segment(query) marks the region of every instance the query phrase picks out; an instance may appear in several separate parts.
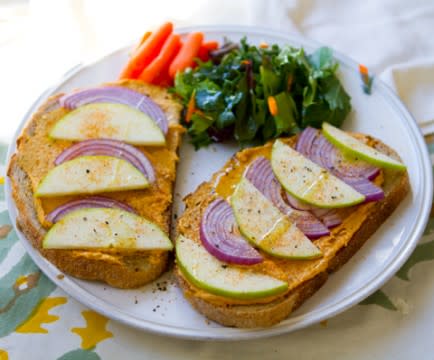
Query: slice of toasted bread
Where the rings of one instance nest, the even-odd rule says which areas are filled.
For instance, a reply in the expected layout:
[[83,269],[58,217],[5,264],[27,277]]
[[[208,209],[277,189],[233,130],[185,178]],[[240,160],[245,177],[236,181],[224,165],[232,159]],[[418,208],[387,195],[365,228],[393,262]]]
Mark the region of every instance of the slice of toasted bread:
[[[17,149],[10,161],[8,172],[12,187],[12,194],[18,211],[17,225],[34,247],[40,251],[42,255],[57,266],[61,271],[83,279],[103,281],[114,287],[125,288],[134,288],[145,284],[156,278],[167,268],[169,256],[168,251],[131,251],[125,252],[112,249],[106,251],[84,250],[47,250],[42,248],[42,240],[50,224],[45,221],[45,214],[62,203],[68,201],[72,197],[64,197],[46,200],[33,197],[35,187],[43,175],[54,166],[53,161],[61,151],[72,144],[68,141],[50,140],[47,135],[53,124],[68,111],[57,104],[60,94],[48,99],[31,118],[17,141]],[[181,107],[165,89],[136,81],[126,80],[121,82],[105,85],[118,85],[127,87],[149,96],[164,110],[169,122],[169,130],[166,137],[167,143],[165,147],[138,147],[150,160],[156,172],[156,183],[147,189],[103,194],[126,203],[131,206],[141,215],[157,224],[169,235],[172,195],[178,157],[177,152],[180,145],[183,129],[179,122]]]
[[[321,259],[305,261],[295,261],[272,258],[263,253],[266,260],[263,264],[252,266],[258,271],[273,275],[289,283],[287,294],[252,302],[226,298],[209,293],[191,284],[177,266],[175,272],[179,284],[189,302],[200,312],[208,318],[223,325],[244,328],[265,327],[273,325],[283,320],[321,287],[326,281],[329,274],[337,270],[347,262],[392,213],[409,191],[409,181],[407,172],[382,171],[385,198],[381,201],[360,205],[345,219],[342,224],[331,231],[331,235],[314,241],[320,247],[324,255]],[[200,185],[196,191],[185,198],[186,208],[178,223],[177,232],[200,243],[199,226],[202,215],[208,204],[218,195],[225,197],[229,196],[245,169],[257,156],[269,156],[271,144],[265,146],[244,150],[234,155],[220,171],[214,174],[211,180]],[[367,137],[372,145],[387,154],[398,159],[398,155],[391,149],[380,141]],[[290,145],[294,145],[296,138],[284,139]],[[222,187],[222,177],[227,179]]]

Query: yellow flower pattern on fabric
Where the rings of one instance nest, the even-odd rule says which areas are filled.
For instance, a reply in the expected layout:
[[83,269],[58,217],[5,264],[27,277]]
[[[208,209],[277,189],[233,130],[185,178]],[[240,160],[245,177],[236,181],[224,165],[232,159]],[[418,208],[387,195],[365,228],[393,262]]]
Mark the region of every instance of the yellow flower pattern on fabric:
[[82,311],[82,315],[86,321],[86,326],[82,328],[72,328],[71,332],[78,334],[82,339],[81,348],[84,349],[88,349],[92,348],[105,339],[113,337],[113,335],[110,331],[106,330],[106,326],[108,322],[107,318],[91,310]]
[[6,350],[0,349],[0,360],[7,360],[9,359],[8,352]]
[[16,332],[21,333],[48,333],[48,330],[42,327],[42,324],[51,323],[57,321],[60,316],[48,314],[50,310],[55,307],[66,303],[67,301],[66,297],[50,297],[43,300],[37,308],[35,313],[30,316],[25,322],[16,329]]

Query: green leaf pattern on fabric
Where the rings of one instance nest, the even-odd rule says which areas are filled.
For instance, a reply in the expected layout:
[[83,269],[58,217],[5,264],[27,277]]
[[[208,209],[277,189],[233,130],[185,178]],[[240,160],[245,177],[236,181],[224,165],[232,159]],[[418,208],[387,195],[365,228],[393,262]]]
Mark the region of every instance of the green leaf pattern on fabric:
[[[4,239],[0,239],[0,263],[3,261],[11,249],[14,244],[18,241],[18,238],[15,232],[15,231],[11,230]],[[7,211],[3,211],[0,215],[0,226],[11,225],[8,213]]]
[[434,260],[434,241],[429,242],[418,245],[413,253],[403,266],[397,273],[396,276],[403,280],[410,280],[409,276],[409,272],[412,267],[421,262],[432,260]]
[[396,311],[397,309],[386,294],[381,290],[378,290],[372,294],[360,303],[360,305],[369,305],[374,304],[382,307],[386,309]]
[[[4,276],[0,280],[0,338],[5,336],[14,331],[20,325],[27,320],[36,308],[39,303],[55,289],[55,285],[44,275],[41,272],[26,253],[14,267]],[[25,276],[28,280],[22,286],[16,281]]]
[[67,352],[56,360],[99,360],[101,359],[98,354],[93,351],[89,350],[78,349]]

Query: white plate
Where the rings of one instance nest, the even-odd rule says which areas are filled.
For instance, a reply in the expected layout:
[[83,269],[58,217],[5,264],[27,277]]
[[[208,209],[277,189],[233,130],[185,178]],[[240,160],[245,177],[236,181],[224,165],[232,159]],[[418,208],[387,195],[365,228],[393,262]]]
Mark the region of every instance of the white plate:
[[[171,273],[167,274],[152,284],[136,290],[117,290],[95,282],[83,281],[67,276],[60,280],[57,276],[60,272],[32,248],[21,233],[17,231],[23,244],[34,261],[52,281],[83,304],[111,318],[140,329],[171,336],[195,339],[226,339],[231,340],[264,337],[296,330],[329,318],[358,303],[381,286],[396,272],[412,252],[425,227],[431,206],[432,194],[432,168],[424,141],[415,122],[397,97],[379,79],[375,80],[371,97],[363,93],[356,63],[339,54],[334,54],[340,63],[341,80],[352,98],[353,112],[345,122],[345,129],[363,132],[379,138],[399,152],[408,168],[412,191],[393,214],[351,260],[338,272],[329,278],[327,284],[286,320],[271,328],[250,330],[225,328],[209,321],[193,310],[171,279]],[[235,151],[235,147],[219,145],[213,145],[196,153],[186,140],[181,149],[181,162],[178,169],[178,179],[175,191],[175,212],[180,213],[182,209],[182,197],[193,190],[203,181],[208,179],[214,171],[218,170]],[[67,92],[78,87],[87,87],[115,79],[127,58],[128,48],[115,52],[91,64],[74,69],[57,84],[41,96],[30,109],[16,133],[17,137],[29,116],[48,95],[60,92]],[[221,40],[226,36],[236,41],[247,34],[250,42],[264,42],[302,46],[311,53],[319,44],[286,34],[244,27],[198,27],[179,29],[180,34],[199,29],[205,32],[207,38]],[[7,179],[7,201],[13,223],[16,217],[16,209],[10,195],[10,185]],[[167,291],[158,290],[157,283],[167,282]],[[9,157],[15,150],[15,138],[9,148]]]

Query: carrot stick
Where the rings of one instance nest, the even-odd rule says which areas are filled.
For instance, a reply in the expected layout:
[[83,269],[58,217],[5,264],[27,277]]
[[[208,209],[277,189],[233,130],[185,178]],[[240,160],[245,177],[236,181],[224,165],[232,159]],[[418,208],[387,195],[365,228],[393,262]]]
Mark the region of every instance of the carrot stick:
[[196,109],[195,102],[195,90],[193,90],[192,94],[189,100],[185,117],[185,122],[188,124],[191,120],[191,118]]
[[275,116],[278,115],[278,108],[277,103],[274,97],[273,96],[269,96],[267,100],[269,109],[271,115]]
[[133,55],[129,61],[121,72],[119,78],[122,79],[128,78],[133,79],[137,78],[146,66],[157,56],[163,45],[166,40],[173,31],[173,24],[169,22],[165,23],[148,37],[144,42],[137,50]]
[[140,41],[136,46],[131,52],[131,55],[135,54],[136,52],[140,47],[149,37],[152,33],[151,31],[148,31],[144,33]]
[[152,81],[152,84],[159,85],[163,87],[168,87],[173,86],[173,80],[168,73],[168,69],[167,69],[163,71]]
[[190,33],[187,38],[176,57],[172,62],[169,68],[169,75],[174,78],[177,72],[183,70],[188,67],[192,67],[194,64],[194,60],[198,55],[203,39],[203,33],[199,32]]
[[203,61],[205,62],[209,60],[209,52],[213,50],[215,50],[219,47],[219,43],[216,41],[209,41],[203,43],[199,50],[198,56],[197,57]]
[[152,83],[155,78],[157,78],[160,73],[167,69],[177,54],[181,46],[181,40],[180,35],[175,34],[171,34],[167,39],[158,55],[140,74],[139,79],[145,82]]

